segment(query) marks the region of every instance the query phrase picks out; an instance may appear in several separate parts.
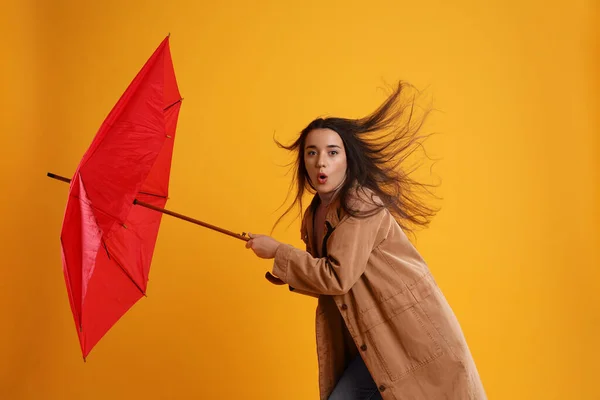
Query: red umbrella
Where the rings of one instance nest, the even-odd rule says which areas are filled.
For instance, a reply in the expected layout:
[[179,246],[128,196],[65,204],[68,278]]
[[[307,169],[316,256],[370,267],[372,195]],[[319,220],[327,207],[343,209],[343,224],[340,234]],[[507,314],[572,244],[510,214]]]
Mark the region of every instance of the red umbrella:
[[111,111],[97,133],[71,179],[48,173],[50,177],[71,183],[61,234],[61,243],[64,277],[84,359],[103,336],[146,293],[149,272],[162,214],[168,214],[221,232],[242,240],[249,240],[244,233],[240,235],[164,209],[168,196],[169,177],[177,122],[182,100],[176,80],[167,36],[147,61]]

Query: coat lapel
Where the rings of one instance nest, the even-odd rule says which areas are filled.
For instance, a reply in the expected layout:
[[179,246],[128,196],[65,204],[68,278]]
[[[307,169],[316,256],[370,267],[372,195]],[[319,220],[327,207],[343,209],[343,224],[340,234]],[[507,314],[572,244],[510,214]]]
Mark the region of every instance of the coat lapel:
[[[301,234],[302,238],[305,242],[310,250],[312,255],[315,256],[320,252],[322,257],[327,257],[327,248],[326,244],[329,237],[333,232],[340,221],[340,207],[341,203],[338,197],[328,207],[325,218],[325,226],[314,227],[314,217],[316,208],[320,205],[320,199],[317,193],[315,194],[308,208],[303,221]],[[319,229],[325,229],[325,234],[322,243],[314,243],[314,228]],[[314,251],[318,248],[319,252]]]

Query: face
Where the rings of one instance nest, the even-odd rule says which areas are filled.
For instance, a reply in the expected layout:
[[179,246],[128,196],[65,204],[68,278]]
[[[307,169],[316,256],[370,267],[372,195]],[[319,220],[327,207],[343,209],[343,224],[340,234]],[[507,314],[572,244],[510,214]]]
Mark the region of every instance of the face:
[[305,143],[304,154],[304,159],[308,175],[313,185],[319,194],[327,194],[332,192],[342,185],[345,178],[347,166],[346,155],[343,142],[340,136],[334,131],[330,129],[315,129],[308,133]]

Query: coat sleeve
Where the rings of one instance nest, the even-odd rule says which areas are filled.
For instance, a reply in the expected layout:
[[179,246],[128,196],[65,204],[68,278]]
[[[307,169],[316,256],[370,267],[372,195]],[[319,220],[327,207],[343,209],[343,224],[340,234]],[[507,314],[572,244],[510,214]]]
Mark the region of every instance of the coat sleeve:
[[[319,298],[319,294],[301,290],[295,288],[288,284],[288,288],[291,292],[315,298]],[[267,272],[265,278],[270,282],[276,285],[285,285],[286,283],[282,281],[279,277],[273,275]],[[309,251],[307,238],[304,235],[306,234],[305,227],[305,222],[306,214],[303,220],[303,222],[300,233],[301,237],[305,244],[305,249],[307,252]]]
[[358,280],[364,271],[371,253],[381,242],[385,234],[385,223],[387,212],[383,209],[375,215],[365,218],[346,217],[338,224],[327,241],[327,256],[322,258],[313,258],[310,253],[287,244],[281,244],[276,252],[272,270],[282,281],[299,291],[327,295],[337,295],[347,293]]
[[303,291],[291,286],[292,285],[288,285],[290,291],[294,293],[295,293],[312,297],[317,298],[319,297],[319,294],[314,293],[306,291]]
[[[301,290],[292,286],[288,284],[288,287],[290,291],[294,293],[311,297],[315,298],[319,298],[319,294]],[[305,225],[306,223],[306,214],[303,219],[303,223],[302,225],[300,235],[301,233],[301,240],[303,240],[305,244],[305,251],[309,253],[308,239],[305,235],[307,234]]]

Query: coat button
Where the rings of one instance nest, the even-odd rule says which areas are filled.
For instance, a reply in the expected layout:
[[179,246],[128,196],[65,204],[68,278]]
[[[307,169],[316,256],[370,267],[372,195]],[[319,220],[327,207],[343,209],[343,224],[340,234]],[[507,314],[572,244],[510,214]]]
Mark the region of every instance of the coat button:
[[367,345],[366,344],[362,344],[364,345],[361,345],[360,349],[364,351],[368,350],[367,349]]
[[346,304],[342,304],[341,307],[342,310],[347,310],[348,306]]
[[385,391],[386,387],[384,385],[380,385],[379,388],[380,391],[383,392]]

